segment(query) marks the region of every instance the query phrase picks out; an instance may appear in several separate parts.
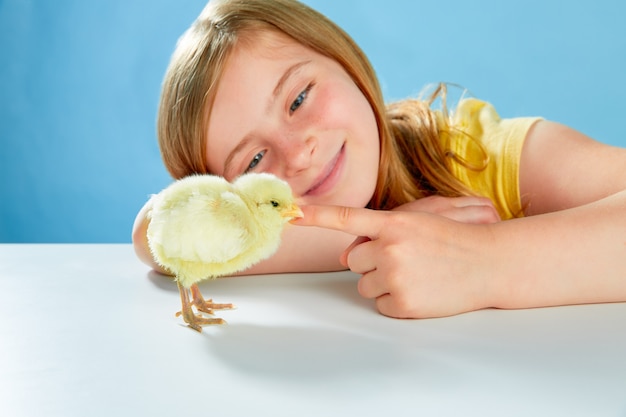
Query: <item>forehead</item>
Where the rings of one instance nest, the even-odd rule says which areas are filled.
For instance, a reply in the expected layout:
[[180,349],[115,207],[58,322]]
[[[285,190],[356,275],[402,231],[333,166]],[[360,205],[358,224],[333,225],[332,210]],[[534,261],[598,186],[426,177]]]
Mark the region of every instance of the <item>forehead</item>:
[[311,59],[316,53],[288,36],[277,31],[264,30],[245,33],[240,37],[227,58],[222,74],[218,83],[208,119],[207,131],[206,159],[211,172],[223,176],[223,166],[226,156],[249,131],[267,116],[266,111],[274,89],[285,70],[295,63]]
[[249,54],[256,57],[270,59],[284,57],[299,50],[307,49],[305,46],[281,31],[264,28],[265,29],[252,29],[242,31],[239,35],[236,43],[231,54],[242,53]]

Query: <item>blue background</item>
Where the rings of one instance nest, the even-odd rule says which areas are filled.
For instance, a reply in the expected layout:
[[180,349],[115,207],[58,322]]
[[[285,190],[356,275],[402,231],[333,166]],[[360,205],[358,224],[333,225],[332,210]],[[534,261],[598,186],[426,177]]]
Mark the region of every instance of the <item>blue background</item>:
[[[158,191],[172,181],[162,165],[155,137],[155,117],[162,77],[177,39],[203,8],[205,0],[0,0],[0,242],[129,242],[134,216],[150,194]],[[419,1],[307,0],[309,4],[328,15],[351,34],[369,56],[379,74],[387,100],[414,95],[427,83],[441,81],[455,82],[469,88],[475,96],[494,102],[502,116],[538,115],[570,125],[604,142],[625,147],[624,117],[626,90],[626,3],[621,0],[582,1],[565,3],[560,0],[509,2],[497,0],[475,0]]]

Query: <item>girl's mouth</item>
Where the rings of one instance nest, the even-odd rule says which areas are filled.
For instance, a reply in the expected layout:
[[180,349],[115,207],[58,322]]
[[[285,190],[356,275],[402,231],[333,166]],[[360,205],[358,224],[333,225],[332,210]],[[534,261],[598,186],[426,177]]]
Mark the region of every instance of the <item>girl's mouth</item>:
[[345,143],[336,155],[327,165],[321,173],[316,179],[313,186],[304,194],[307,196],[314,196],[323,194],[333,188],[339,179],[344,160],[345,152]]

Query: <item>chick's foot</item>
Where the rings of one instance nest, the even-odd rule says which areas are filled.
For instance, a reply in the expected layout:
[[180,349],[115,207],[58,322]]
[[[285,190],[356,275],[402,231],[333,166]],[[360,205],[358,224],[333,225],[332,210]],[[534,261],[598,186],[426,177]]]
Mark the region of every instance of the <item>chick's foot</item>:
[[[224,324],[227,322],[220,318],[208,318],[197,315],[193,312],[192,305],[195,305],[198,310],[211,314],[213,314],[213,310],[234,308],[232,304],[216,304],[211,302],[211,300],[204,300],[198,288],[195,284],[188,289],[178,283],[178,285],[182,306],[182,310],[176,313],[176,317],[181,316],[181,315],[190,328],[202,333],[202,326],[207,325],[219,325]],[[192,301],[190,301],[189,293],[190,289],[192,294]]]
[[199,288],[197,284],[193,284],[190,288],[191,293],[192,297],[192,304],[195,305],[198,311],[204,312],[209,314],[213,314],[213,310],[218,310],[233,309],[234,305],[230,303],[224,304],[213,303],[211,299],[205,300],[201,293]]
[[219,325],[226,324],[226,321],[221,318],[210,318],[204,317],[197,315],[190,309],[177,312],[176,316],[182,315],[184,320],[190,328],[199,332],[202,332],[202,326],[207,325]]

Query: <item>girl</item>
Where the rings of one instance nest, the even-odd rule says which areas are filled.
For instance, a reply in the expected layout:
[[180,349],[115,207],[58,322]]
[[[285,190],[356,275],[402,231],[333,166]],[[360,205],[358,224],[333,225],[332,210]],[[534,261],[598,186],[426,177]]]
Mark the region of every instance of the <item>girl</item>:
[[[626,151],[598,143],[571,128],[537,118],[500,119],[492,105],[476,99],[464,99],[448,114],[445,86],[440,86],[424,100],[405,100],[385,106],[375,74],[367,58],[347,34],[319,13],[293,0],[212,0],[177,45],[164,81],[158,118],[158,138],[165,164],[175,179],[194,173],[213,173],[231,180],[244,172],[271,172],[287,181],[304,206],[305,217],[287,230],[277,255],[246,272],[327,271],[348,268],[362,275],[358,291],[365,297],[374,298],[381,314],[406,318],[445,316],[487,307],[518,308],[584,303],[626,301],[626,157]],[[132,238],[139,258],[156,268],[145,243],[149,201],[137,216]],[[441,111],[430,108],[435,98],[443,103]]]

